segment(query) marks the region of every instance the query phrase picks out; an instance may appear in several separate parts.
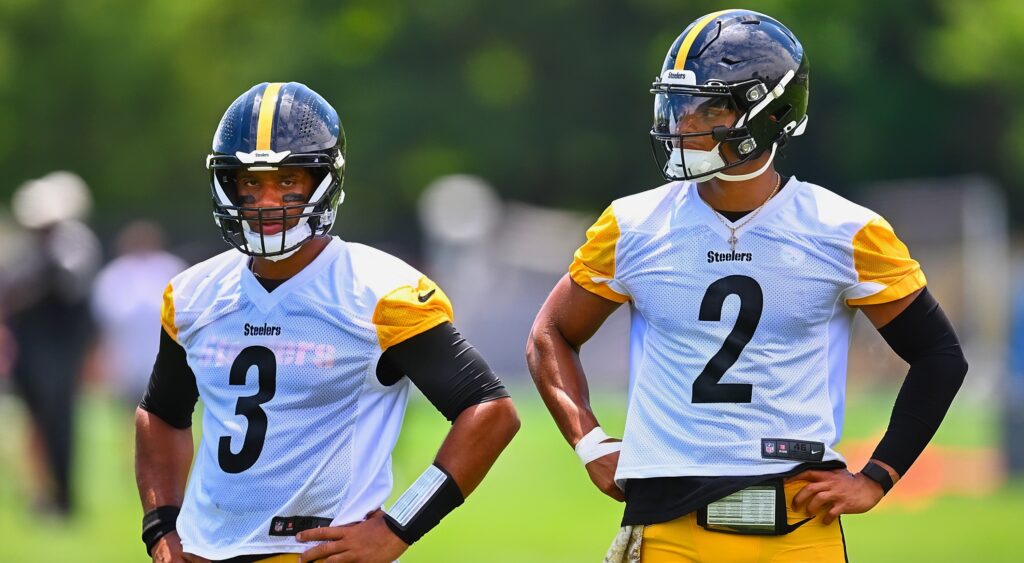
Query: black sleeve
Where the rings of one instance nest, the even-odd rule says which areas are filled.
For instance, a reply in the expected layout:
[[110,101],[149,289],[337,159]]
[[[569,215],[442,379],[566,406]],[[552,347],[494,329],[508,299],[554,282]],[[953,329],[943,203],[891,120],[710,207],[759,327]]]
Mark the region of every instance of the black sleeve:
[[471,406],[509,396],[508,392],[478,351],[462,337],[452,324],[446,322],[389,348],[382,354],[377,367],[377,378],[383,385],[391,385],[400,380],[403,375],[408,377],[427,398],[448,420],[453,422],[462,411]]
[[175,428],[184,429],[191,427],[194,408],[199,396],[194,373],[187,363],[185,349],[161,328],[160,345],[147,390],[140,404],[141,408],[157,416]]
[[926,289],[897,317],[878,331],[899,356],[911,365],[895,401],[888,427],[872,457],[888,464],[900,475],[904,475],[934,435],[964,380],[968,367],[955,330],[935,299]]

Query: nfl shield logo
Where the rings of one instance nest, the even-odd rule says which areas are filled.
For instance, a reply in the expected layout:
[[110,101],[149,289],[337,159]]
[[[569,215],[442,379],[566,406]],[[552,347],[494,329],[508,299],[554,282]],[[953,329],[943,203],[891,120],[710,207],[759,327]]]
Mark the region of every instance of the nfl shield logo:
[[775,443],[771,441],[767,441],[769,442],[765,442],[764,449],[765,449],[765,453],[769,454],[769,455],[774,453],[775,449]]
[[274,531],[277,532],[282,532],[283,530],[283,523],[279,521],[274,523]]

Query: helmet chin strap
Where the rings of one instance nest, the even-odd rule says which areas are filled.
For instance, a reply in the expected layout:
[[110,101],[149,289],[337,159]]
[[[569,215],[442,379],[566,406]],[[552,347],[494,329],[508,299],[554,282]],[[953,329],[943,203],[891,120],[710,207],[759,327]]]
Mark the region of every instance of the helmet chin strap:
[[[665,165],[666,170],[681,176],[697,173],[711,169],[725,167],[725,161],[721,154],[721,145],[717,144],[711,151],[704,151],[692,149],[673,149],[668,160]],[[733,175],[720,171],[692,178],[694,182],[703,182],[712,178],[717,178],[721,180],[734,182],[748,180],[759,176],[765,172],[773,161],[778,144],[773,142],[770,156],[766,163],[757,170],[750,173]]]
[[[298,251],[302,244],[297,245],[293,248],[283,253],[269,256],[262,256],[270,249],[279,249],[283,247],[284,240],[299,240],[304,241],[312,235],[312,230],[308,223],[309,217],[304,216],[299,219],[298,224],[290,229],[274,235],[262,235],[258,232],[253,231],[247,221],[242,221],[243,233],[250,247],[260,253],[259,257],[275,262],[288,258]],[[328,189],[332,181],[332,176],[328,174],[309,198],[310,204],[302,210],[304,214],[311,213]],[[339,205],[344,199],[345,191],[341,191]],[[334,223],[332,217],[329,223]]]
[[713,174],[709,176],[695,181],[703,181],[712,177],[715,177],[723,181],[736,182],[749,180],[759,176],[766,172],[773,161],[778,144],[773,142],[769,159],[757,170],[746,174],[739,174],[737,175],[727,174],[722,171]]
[[[243,227],[244,235],[250,247],[260,253],[268,252],[268,248],[272,249],[281,248],[285,237],[289,240],[305,240],[312,232],[305,218],[301,219],[298,225],[280,233],[269,235],[264,235],[251,229],[247,222],[243,221]],[[290,250],[280,254],[269,256],[255,255],[257,256],[275,262],[285,259],[293,255],[303,244],[299,244]]]

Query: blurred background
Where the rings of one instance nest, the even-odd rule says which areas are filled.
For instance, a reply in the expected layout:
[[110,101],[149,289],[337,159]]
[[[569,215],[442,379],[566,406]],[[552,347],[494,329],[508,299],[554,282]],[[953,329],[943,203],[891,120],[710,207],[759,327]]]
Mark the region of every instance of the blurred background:
[[[827,187],[884,214],[923,266],[931,286],[958,327],[971,365],[968,381],[932,445],[891,495],[872,513],[843,519],[851,560],[1017,561],[1024,544],[1013,523],[1024,513],[1024,202],[1024,65],[1024,4],[1016,0],[794,1],[727,2],[666,0],[501,2],[494,0],[291,2],[248,1],[0,0],[0,422],[0,561],[146,561],[132,466],[132,415],[155,355],[161,290],[182,268],[227,249],[213,223],[204,161],[220,116],[235,97],[259,81],[301,81],[337,107],[349,139],[347,196],[334,234],[393,252],[438,280],[455,303],[457,323],[510,385],[524,421],[523,430],[473,498],[409,551],[402,561],[599,561],[616,530],[622,508],[594,489],[542,406],[526,371],[522,350],[533,315],[567,266],[588,225],[611,200],[662,184],[647,139],[653,100],[648,90],[673,39],[695,18],[713,10],[745,6],[779,18],[801,39],[811,61],[810,127],[776,163],[780,171]],[[906,367],[864,321],[855,333],[843,453],[856,468],[868,457],[883,429]],[[621,310],[583,350],[597,413],[608,432],[621,430],[625,411],[627,311]],[[444,419],[416,397],[396,453],[396,490],[402,491],[431,459],[447,427]]]

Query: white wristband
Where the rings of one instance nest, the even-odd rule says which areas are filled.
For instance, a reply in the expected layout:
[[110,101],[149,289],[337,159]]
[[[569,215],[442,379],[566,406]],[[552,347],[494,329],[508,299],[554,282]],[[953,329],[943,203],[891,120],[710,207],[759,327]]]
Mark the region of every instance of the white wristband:
[[412,518],[418,514],[443,485],[449,477],[434,465],[430,465],[399,498],[386,513],[396,520],[403,527],[408,525]]
[[617,441],[615,442],[601,443],[609,438],[599,425],[585,435],[576,445],[574,449],[584,465],[604,456],[621,450],[621,442]]

